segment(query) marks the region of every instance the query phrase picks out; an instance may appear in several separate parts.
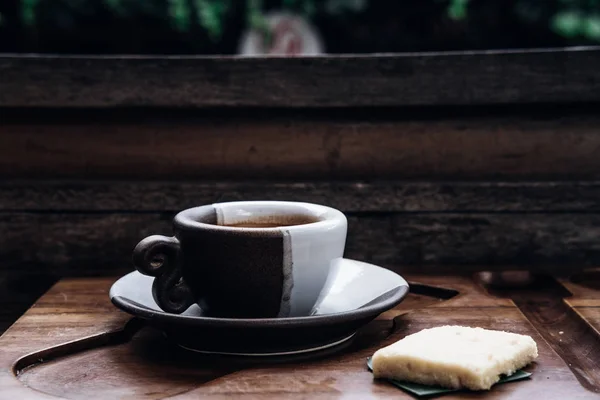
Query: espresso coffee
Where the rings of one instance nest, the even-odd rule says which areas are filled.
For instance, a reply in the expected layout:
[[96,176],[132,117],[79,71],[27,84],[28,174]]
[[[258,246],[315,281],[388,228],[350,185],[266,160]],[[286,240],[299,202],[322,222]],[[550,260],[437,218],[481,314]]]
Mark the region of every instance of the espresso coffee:
[[267,218],[263,218],[245,221],[229,224],[223,224],[223,226],[243,228],[271,228],[304,225],[317,222],[320,220],[312,216],[296,215],[287,215],[285,216],[272,216]]
[[272,223],[248,222],[245,222],[237,224],[222,225],[224,226],[242,228],[273,228],[286,226],[301,225],[299,224],[276,224]]

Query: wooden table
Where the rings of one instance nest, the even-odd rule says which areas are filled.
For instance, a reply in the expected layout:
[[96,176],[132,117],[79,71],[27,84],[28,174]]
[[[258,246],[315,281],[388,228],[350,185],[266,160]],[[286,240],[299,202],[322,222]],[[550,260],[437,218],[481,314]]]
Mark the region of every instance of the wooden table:
[[412,285],[410,295],[396,308],[382,314],[362,330],[352,345],[337,354],[320,359],[286,364],[254,364],[188,353],[167,342],[162,335],[112,306],[108,298],[108,290],[114,279],[103,278],[65,279],[58,282],[0,338],[0,399],[56,398],[117,399],[198,398],[265,398],[269,399],[330,398],[411,398],[385,382],[374,381],[365,364],[366,360],[376,349],[421,329],[446,324],[458,324],[505,330],[531,335],[537,343],[540,355],[536,363],[526,369],[534,374],[529,380],[495,386],[491,392],[450,394],[444,399],[467,398],[498,398],[591,399],[600,397],[600,274],[593,271],[565,280],[542,278],[526,289],[492,289],[467,276],[406,276]]

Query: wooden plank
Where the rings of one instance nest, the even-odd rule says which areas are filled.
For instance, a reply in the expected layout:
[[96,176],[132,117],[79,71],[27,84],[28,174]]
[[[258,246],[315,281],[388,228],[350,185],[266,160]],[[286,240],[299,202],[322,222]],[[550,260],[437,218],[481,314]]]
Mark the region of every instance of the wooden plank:
[[[596,361],[600,355],[600,339],[599,332],[595,329],[593,320],[587,319],[585,313],[581,313],[579,308],[573,306],[573,302],[597,301],[600,293],[597,287],[591,290],[572,293],[553,279],[548,277],[540,277],[525,290],[499,290],[495,294],[509,297],[544,338],[564,360],[568,362],[571,369],[582,385],[592,392],[600,393],[600,371],[597,367]],[[584,309],[591,310],[597,311],[597,307]]]
[[[600,359],[592,352],[584,363],[563,351],[560,343],[544,339],[553,326],[535,325],[508,299],[489,293],[469,278],[457,276],[409,276],[408,280],[460,291],[458,296],[432,303],[423,296],[408,296],[407,301],[364,327],[352,346],[325,358],[293,363],[242,362],[196,354],[179,349],[162,336],[160,332],[144,328],[140,330],[122,328],[128,316],[110,305],[107,289],[115,279],[70,279],[59,282],[0,339],[0,384],[3,388],[2,395],[12,398],[114,398],[121,397],[145,399],[166,398],[188,399],[193,398],[223,399],[232,398],[300,399],[305,398],[324,399],[335,397],[366,399],[392,398],[411,399],[410,395],[383,381],[374,380],[365,365],[366,358],[382,347],[420,330],[446,324],[455,324],[511,331],[532,336],[538,346],[539,358],[525,369],[533,373],[528,380],[493,387],[492,391],[473,394],[463,392],[447,394],[445,398],[456,399],[474,396],[487,399],[519,398],[576,399],[595,399],[600,388],[597,378]],[[597,335],[585,343],[598,346],[600,339]],[[583,347],[570,341],[568,347],[578,351]],[[526,296],[530,289],[521,289],[521,295]],[[580,379],[587,376],[593,378],[587,382]],[[571,327],[579,322],[570,319]]]
[[[50,347],[87,337],[97,337],[100,342],[103,336],[120,330],[125,324],[129,318],[125,313],[114,312],[114,308],[108,299],[108,289],[111,282],[116,279],[106,279],[99,280],[71,280],[64,283],[58,283],[27,312],[28,317],[22,318],[12,327],[0,337],[0,341],[11,344],[11,348],[3,347],[2,357],[5,361],[12,357],[15,361],[22,356],[28,353],[32,343],[44,342]],[[40,392],[23,391],[21,385],[15,385],[13,370],[13,361],[2,365],[0,372],[0,385],[3,389],[0,394],[0,398],[14,398],[16,393],[20,393],[17,397],[25,399],[55,399],[56,397]],[[53,320],[47,316],[55,313],[62,314],[62,318]],[[90,320],[103,321],[97,324],[89,324]],[[37,328],[44,324],[44,333]],[[65,313],[65,308],[70,308],[73,312]],[[18,332],[27,332],[26,337]]]
[[242,106],[311,107],[370,106],[529,103],[600,101],[600,49],[596,47],[559,49],[400,54],[359,56],[351,55],[316,57],[288,58],[203,57],[193,56],[54,56],[5,54],[0,56],[0,106],[59,107],[167,106],[172,107]]
[[431,182],[397,181],[354,182],[338,181],[333,182],[237,181],[230,182],[190,181],[67,181],[21,180],[0,182],[0,211],[8,212],[35,211],[130,211],[134,212],[155,211],[175,212],[186,208],[217,202],[248,200],[275,200],[302,201],[328,205],[346,212],[514,212],[600,212],[600,181],[526,182]]
[[417,265],[434,270],[436,266],[457,266],[459,270],[505,269],[509,267],[550,272],[571,271],[599,263],[600,248],[596,243],[595,236],[600,233],[596,223],[600,216],[596,214],[473,214],[445,213],[407,214],[400,213],[388,215],[381,214],[351,218],[349,224],[348,254],[352,258],[358,258],[384,265]]
[[600,335],[600,268],[593,270],[587,270],[570,277],[570,279],[564,278],[561,282],[569,291],[571,296],[564,300],[580,317],[586,321],[589,326],[595,329],[596,333]]
[[188,113],[138,113],[129,117],[108,112],[60,114],[62,118],[52,117],[39,118],[35,112],[21,114],[18,120],[12,119],[10,111],[2,110],[8,120],[0,126],[0,178],[85,179],[229,180],[252,179],[308,180],[381,180],[385,179],[470,180],[549,180],[600,179],[600,112],[588,107],[584,111],[566,108],[544,108],[530,113],[497,112],[449,116],[443,113],[429,115],[425,112],[397,117],[375,112],[349,116],[307,112],[249,115],[245,112],[219,113],[217,117],[198,116]]
[[[368,213],[364,214],[349,214],[349,228],[346,256],[386,266],[413,266],[423,271],[447,270],[478,271],[490,268],[496,270],[509,268],[556,272],[567,270],[571,273],[587,266],[600,264],[600,214],[522,214],[398,213]],[[48,271],[60,276],[95,275],[128,271],[133,269],[130,259],[133,248],[141,238],[151,234],[171,234],[171,213],[0,213],[0,257],[3,261],[0,268],[5,270],[34,271]]]
[[49,271],[45,274],[34,274],[20,273],[20,271],[9,271],[3,270],[0,274],[0,313],[0,335],[11,325],[42,295],[57,281],[58,277],[50,275]]

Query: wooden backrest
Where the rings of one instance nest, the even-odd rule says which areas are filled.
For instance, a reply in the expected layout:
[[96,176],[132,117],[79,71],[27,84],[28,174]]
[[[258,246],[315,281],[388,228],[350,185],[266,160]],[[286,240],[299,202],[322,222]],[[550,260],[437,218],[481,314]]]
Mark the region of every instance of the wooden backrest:
[[0,178],[0,269],[48,270],[61,275],[102,275],[131,270],[130,253],[138,240],[151,233],[170,234],[172,215],[183,208],[212,202],[247,199],[273,199],[313,201],[338,207],[349,216],[350,226],[346,256],[387,265],[406,266],[423,270],[448,269],[482,270],[516,268],[571,271],[600,262],[600,227],[600,50],[590,49],[288,59],[256,59],[181,57],[48,57],[0,56]]

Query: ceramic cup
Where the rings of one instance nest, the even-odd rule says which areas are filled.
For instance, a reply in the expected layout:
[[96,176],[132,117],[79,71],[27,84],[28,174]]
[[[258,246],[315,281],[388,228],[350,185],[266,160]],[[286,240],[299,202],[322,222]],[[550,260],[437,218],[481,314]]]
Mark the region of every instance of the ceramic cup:
[[181,313],[195,302],[208,314],[215,317],[256,318],[290,317],[309,315],[327,279],[330,268],[334,261],[343,257],[347,231],[347,220],[343,213],[333,208],[309,203],[270,201],[249,201],[221,203],[192,208],[180,212],[174,217],[174,237],[155,235],[143,239],[134,249],[133,260],[136,269],[143,274],[155,277],[152,290],[155,301],[166,312]]

